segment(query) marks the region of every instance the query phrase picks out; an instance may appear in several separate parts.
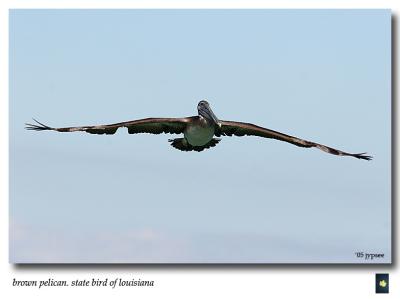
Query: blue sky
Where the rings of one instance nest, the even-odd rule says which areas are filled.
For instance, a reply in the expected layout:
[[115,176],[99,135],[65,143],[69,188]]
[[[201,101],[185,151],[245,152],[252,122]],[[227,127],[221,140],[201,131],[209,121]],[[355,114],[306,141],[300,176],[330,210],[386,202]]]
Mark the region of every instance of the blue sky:
[[[390,10],[70,10],[10,10],[10,262],[147,262],[362,263],[367,261],[355,258],[355,252],[384,253],[386,257],[376,262],[390,262],[390,68]],[[122,129],[112,136],[25,131],[23,125],[33,117],[54,127],[110,123],[146,117],[177,117],[195,115],[197,102],[207,98],[219,119],[250,122],[289,134],[351,152],[367,152],[375,157],[371,162],[330,155],[314,149],[302,149],[286,143],[253,137],[225,138],[214,148],[200,153],[186,153],[175,150],[166,142],[171,135],[129,135]]]

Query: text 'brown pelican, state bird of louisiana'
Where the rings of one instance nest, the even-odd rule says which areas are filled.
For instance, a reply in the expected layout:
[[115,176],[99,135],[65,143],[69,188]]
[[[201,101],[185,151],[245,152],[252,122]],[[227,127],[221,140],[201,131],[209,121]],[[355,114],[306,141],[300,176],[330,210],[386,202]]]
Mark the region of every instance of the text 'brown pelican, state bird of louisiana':
[[46,130],[51,130],[61,132],[69,132],[82,131],[93,134],[113,134],[121,127],[127,127],[129,134],[144,133],[159,134],[164,133],[179,134],[183,133],[185,137],[168,140],[174,148],[184,151],[201,151],[215,146],[221,139],[213,137],[228,136],[240,136],[249,135],[267,138],[271,138],[291,143],[297,146],[308,148],[314,147],[331,154],[342,156],[351,156],[359,159],[370,160],[373,158],[365,153],[353,154],[342,151],[320,144],[295,137],[248,123],[219,120],[212,111],[208,102],[203,100],[198,103],[198,116],[182,118],[149,118],[106,125],[54,128],[45,125],[35,120],[38,124],[26,124],[26,129],[39,131]]

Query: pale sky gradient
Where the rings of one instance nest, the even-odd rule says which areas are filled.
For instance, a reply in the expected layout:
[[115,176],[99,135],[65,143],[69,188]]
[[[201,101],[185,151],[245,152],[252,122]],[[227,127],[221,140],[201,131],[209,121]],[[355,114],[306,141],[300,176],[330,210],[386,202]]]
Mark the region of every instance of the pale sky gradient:
[[[360,263],[367,261],[355,258],[355,252],[384,253],[386,257],[375,262],[390,262],[390,157],[391,149],[390,10],[166,10],[11,10],[10,15],[10,261],[14,263],[34,262],[90,262],[251,263]],[[219,119],[249,122],[351,152],[367,152],[375,157],[371,162],[330,155],[314,149],[302,149],[287,143],[253,137],[225,137],[215,148],[199,153],[177,151],[166,142],[172,135],[130,135],[122,128],[113,136],[100,136],[81,133],[32,132],[24,130],[24,124],[34,118],[54,127],[110,123],[146,117],[177,117],[195,115],[198,100],[207,98]]]

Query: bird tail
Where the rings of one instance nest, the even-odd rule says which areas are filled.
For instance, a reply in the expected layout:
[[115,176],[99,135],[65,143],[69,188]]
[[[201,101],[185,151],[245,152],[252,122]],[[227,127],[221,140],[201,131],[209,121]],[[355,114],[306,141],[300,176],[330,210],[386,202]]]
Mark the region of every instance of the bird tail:
[[178,138],[174,139],[170,139],[167,141],[171,142],[171,146],[172,146],[177,149],[183,151],[195,151],[200,152],[204,150],[215,146],[219,143],[221,139],[217,138],[215,138],[211,139],[208,143],[202,146],[193,146],[189,144],[185,138]]

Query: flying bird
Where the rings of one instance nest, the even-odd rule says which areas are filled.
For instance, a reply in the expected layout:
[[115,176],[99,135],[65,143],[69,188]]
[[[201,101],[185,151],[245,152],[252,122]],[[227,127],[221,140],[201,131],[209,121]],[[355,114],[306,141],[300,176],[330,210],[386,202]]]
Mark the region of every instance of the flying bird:
[[365,153],[360,153],[354,154],[335,149],[321,144],[305,140],[265,128],[249,123],[219,120],[213,112],[208,102],[203,100],[198,103],[197,109],[198,111],[198,116],[194,116],[182,118],[148,118],[105,125],[84,126],[74,127],[53,128],[34,120],[38,124],[26,124],[26,129],[39,131],[50,130],[60,132],[74,132],[81,131],[93,134],[114,134],[121,127],[126,127],[129,134],[145,133],[156,134],[166,133],[175,134],[184,134],[183,138],[177,138],[168,140],[174,148],[183,151],[195,151],[199,152],[217,145],[221,139],[213,137],[230,136],[245,136],[245,135],[276,139],[290,143],[300,147],[309,148],[314,147],[328,153],[340,156],[349,156],[370,161],[373,158]]

